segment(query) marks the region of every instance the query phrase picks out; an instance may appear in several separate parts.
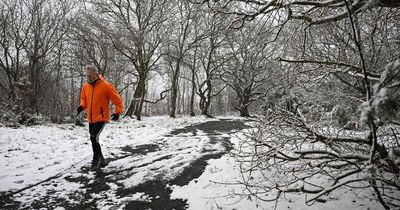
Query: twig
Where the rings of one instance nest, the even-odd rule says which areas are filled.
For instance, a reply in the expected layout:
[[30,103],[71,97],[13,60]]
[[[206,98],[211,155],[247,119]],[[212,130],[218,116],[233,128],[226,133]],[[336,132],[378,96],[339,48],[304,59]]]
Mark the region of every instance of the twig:
[[313,201],[328,193],[329,193],[341,187],[350,183],[356,182],[360,182],[368,180],[364,178],[359,178],[361,179],[355,179],[349,180],[339,184],[337,184],[333,186],[322,191],[312,198],[306,201],[306,203],[312,202]]

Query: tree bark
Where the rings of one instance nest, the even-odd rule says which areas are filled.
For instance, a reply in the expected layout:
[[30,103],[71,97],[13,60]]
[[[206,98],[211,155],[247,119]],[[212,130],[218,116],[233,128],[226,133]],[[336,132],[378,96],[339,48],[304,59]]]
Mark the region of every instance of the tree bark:
[[180,69],[180,59],[178,59],[177,62],[175,70],[173,74],[172,80],[171,91],[171,104],[170,117],[175,118],[176,116],[176,108],[178,92],[178,88]]
[[248,109],[249,104],[250,100],[248,96],[244,96],[243,99],[244,100],[241,100],[240,108],[239,112],[240,110],[240,116],[243,117],[250,117],[250,115]]
[[191,68],[191,88],[190,105],[190,116],[195,116],[194,108],[194,104],[196,92],[196,79],[195,81],[196,73],[195,71],[196,67],[196,62],[197,48],[194,52],[193,62],[193,66]]
[[190,116],[195,116],[194,107],[194,102],[196,91],[195,74],[193,69],[192,74],[192,81],[191,79],[192,87],[190,99]]
[[141,115],[144,99],[144,97],[146,93],[146,75],[140,74],[138,83],[134,92],[134,96],[124,116],[125,117],[127,116],[132,117],[132,115],[135,115],[137,119],[137,120],[141,120]]
[[212,86],[211,81],[212,80],[208,79],[205,85],[206,85],[206,87],[205,91],[198,91],[201,93],[199,94],[201,98],[199,105],[201,110],[201,115],[204,115],[210,117],[212,116],[208,113],[211,104],[212,92]]

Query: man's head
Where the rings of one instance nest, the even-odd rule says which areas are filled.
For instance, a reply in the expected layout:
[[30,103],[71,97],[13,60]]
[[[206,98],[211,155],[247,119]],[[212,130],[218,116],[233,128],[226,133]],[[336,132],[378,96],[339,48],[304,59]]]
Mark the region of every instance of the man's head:
[[86,74],[88,82],[92,82],[96,80],[98,77],[98,72],[94,66],[90,65],[86,66]]

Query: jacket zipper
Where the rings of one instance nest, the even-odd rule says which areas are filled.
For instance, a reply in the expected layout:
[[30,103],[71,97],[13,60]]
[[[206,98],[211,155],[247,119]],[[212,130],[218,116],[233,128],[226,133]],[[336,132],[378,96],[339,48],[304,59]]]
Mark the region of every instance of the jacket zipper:
[[101,114],[104,119],[103,109],[101,105],[100,110],[101,108]]
[[94,89],[92,89],[91,104],[91,109],[90,118],[90,122],[93,123],[92,117],[93,115],[93,103],[94,91],[95,83],[92,88]]

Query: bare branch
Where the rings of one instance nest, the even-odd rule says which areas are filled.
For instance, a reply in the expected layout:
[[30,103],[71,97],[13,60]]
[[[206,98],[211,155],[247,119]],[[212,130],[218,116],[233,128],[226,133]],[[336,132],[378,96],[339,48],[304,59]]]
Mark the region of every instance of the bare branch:
[[163,95],[166,93],[172,90],[170,89],[169,89],[162,91],[160,94],[160,98],[159,98],[154,101],[144,100],[144,102],[148,103],[155,104],[162,100],[166,98],[167,95]]

